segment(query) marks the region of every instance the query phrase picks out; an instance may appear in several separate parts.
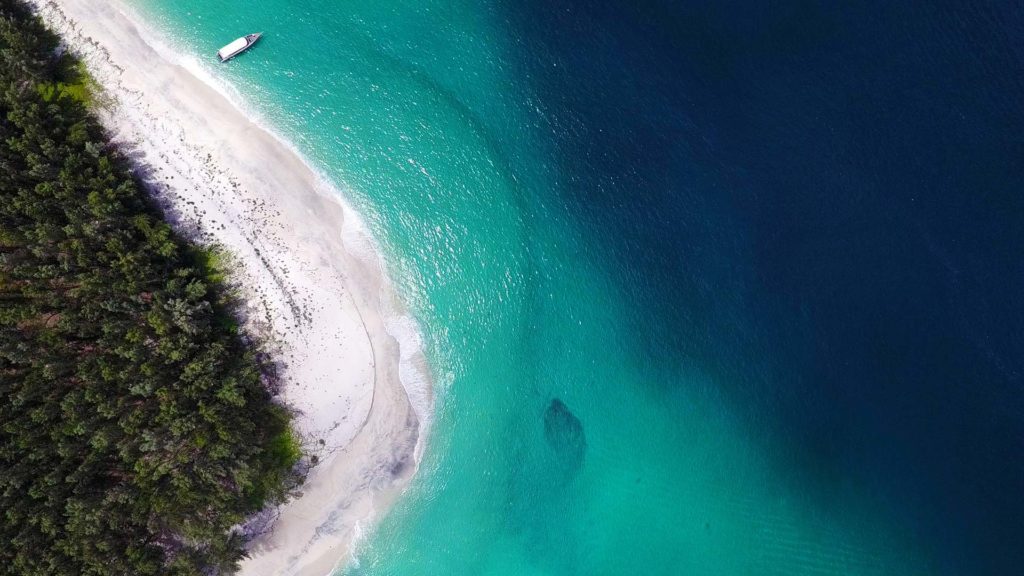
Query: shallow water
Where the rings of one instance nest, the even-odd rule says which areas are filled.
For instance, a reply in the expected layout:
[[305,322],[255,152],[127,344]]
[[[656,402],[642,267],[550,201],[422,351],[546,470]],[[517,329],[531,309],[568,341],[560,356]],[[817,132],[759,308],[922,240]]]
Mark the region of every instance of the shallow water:
[[[138,8],[215,76],[245,91],[253,114],[289,139],[357,205],[383,246],[392,273],[420,322],[438,386],[435,422],[419,474],[408,494],[361,546],[349,574],[1009,574],[1022,564],[1024,417],[1021,392],[1024,182],[1022,14],[1008,3],[867,2],[851,8],[824,3],[592,3],[278,0],[232,3],[144,0]],[[254,30],[267,32],[256,48],[224,66],[213,61],[215,48]]]

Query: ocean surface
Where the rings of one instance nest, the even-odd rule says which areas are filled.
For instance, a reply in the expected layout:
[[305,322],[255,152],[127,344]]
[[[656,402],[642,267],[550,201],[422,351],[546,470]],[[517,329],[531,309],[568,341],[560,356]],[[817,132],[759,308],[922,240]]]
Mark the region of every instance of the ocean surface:
[[[360,540],[356,559],[341,572],[350,575],[864,575],[1019,575],[1024,554],[1024,7],[1012,1],[724,1],[358,0],[139,0],[140,13],[216,79],[245,92],[248,111],[296,146],[365,216],[422,331],[437,385],[434,422],[421,468],[408,493],[378,527]],[[213,51],[237,36],[265,31],[260,45],[226,65],[216,64]]]

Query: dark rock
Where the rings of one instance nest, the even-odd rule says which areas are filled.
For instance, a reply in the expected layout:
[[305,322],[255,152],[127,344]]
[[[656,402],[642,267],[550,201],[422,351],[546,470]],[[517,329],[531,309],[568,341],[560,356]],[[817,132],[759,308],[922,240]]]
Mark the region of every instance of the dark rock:
[[562,401],[556,398],[549,405],[544,414],[544,429],[545,437],[549,445],[567,468],[575,469],[582,465],[586,450],[586,439],[583,424]]

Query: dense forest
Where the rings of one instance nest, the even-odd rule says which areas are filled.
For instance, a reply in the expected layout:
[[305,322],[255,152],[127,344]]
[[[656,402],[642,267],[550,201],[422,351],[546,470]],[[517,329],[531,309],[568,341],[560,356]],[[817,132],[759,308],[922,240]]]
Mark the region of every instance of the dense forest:
[[209,253],[177,236],[162,219],[90,111],[91,87],[77,62],[58,48],[58,40],[17,0],[0,0],[0,575],[186,575],[230,572],[241,555],[241,536],[230,529],[265,504],[282,500],[299,479],[293,469],[300,454],[285,410],[272,403],[266,373],[232,321],[230,294],[213,268]]

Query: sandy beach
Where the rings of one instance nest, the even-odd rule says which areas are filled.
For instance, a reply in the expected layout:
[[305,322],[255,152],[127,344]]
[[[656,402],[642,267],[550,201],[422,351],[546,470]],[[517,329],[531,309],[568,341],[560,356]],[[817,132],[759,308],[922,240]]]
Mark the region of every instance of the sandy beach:
[[430,398],[427,372],[410,319],[393,314],[403,309],[384,273],[373,242],[353,211],[290,147],[246,116],[216,88],[201,79],[152,39],[157,37],[116,2],[34,0],[44,18],[84,60],[105,91],[101,120],[137,161],[156,198],[180,231],[205,243],[223,246],[231,256],[231,281],[246,299],[245,328],[267,340],[281,371],[280,400],[296,412],[295,424],[307,449],[319,459],[297,497],[246,527],[261,532],[252,542],[241,575],[324,575],[347,559],[354,538],[384,512],[414,474],[422,424],[430,405],[414,406],[399,373],[419,388],[413,398]]

